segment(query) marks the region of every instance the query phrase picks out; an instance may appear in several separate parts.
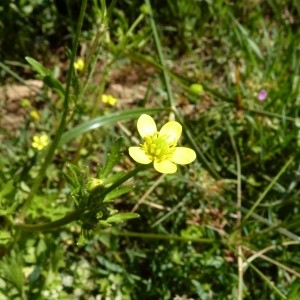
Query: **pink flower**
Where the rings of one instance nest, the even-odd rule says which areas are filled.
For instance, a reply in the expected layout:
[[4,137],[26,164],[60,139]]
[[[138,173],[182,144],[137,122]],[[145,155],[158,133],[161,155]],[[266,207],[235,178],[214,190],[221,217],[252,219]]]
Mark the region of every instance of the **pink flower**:
[[257,97],[259,101],[265,101],[267,97],[267,95],[268,95],[266,90],[264,89],[263,89],[258,93]]

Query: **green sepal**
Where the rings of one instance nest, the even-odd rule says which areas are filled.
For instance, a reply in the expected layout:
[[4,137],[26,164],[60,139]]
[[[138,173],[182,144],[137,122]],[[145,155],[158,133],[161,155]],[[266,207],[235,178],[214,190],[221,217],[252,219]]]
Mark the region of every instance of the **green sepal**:
[[123,141],[122,138],[119,138],[113,145],[110,153],[108,153],[108,156],[102,172],[101,174],[101,178],[105,178],[109,175],[113,168],[119,161],[121,157],[121,153],[120,152]]
[[133,186],[132,186],[128,185],[130,186],[125,186],[117,188],[114,190],[108,193],[105,197],[103,201],[103,203],[110,202],[114,200],[120,196],[126,193],[127,193],[133,189]]

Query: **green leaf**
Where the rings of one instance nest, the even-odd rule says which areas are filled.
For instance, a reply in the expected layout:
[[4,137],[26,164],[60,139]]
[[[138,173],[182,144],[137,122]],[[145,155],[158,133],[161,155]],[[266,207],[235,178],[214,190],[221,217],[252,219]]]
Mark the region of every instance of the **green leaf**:
[[119,171],[119,172],[109,177],[105,178],[103,178],[103,185],[105,185],[105,186],[111,183],[114,183],[123,177],[126,173],[125,171]]
[[69,169],[70,175],[66,174],[64,174],[66,179],[74,188],[83,187],[84,185],[84,181],[83,172],[76,166],[68,162],[67,167]]
[[55,78],[52,74],[50,70],[46,69],[42,64],[30,57],[25,57],[26,60],[32,67],[42,78],[45,84],[50,88],[56,91],[61,97],[64,95],[65,91],[63,86],[60,82],[60,81]]
[[80,246],[84,246],[86,244],[86,240],[83,233],[81,233],[79,238],[77,242],[77,245]]
[[139,214],[129,212],[127,213],[118,213],[111,216],[107,218],[106,222],[110,223],[121,222],[131,219],[138,218],[140,217]]
[[24,282],[24,277],[22,269],[23,265],[23,262],[21,253],[17,253],[13,251],[10,255],[11,256],[5,256],[1,259],[0,263],[0,267],[2,271],[1,277],[5,280],[11,283],[18,291],[20,295],[22,294]]
[[140,109],[132,109],[114,113],[96,118],[81,124],[77,126],[63,134],[59,144],[61,146],[66,143],[76,138],[89,131],[96,129],[105,125],[115,124],[116,122],[120,121],[136,119],[143,113],[152,114],[168,110],[170,110],[165,108],[142,108]]
[[245,43],[248,48],[248,50],[250,49],[255,53],[258,58],[263,59],[263,56],[258,46],[254,41],[249,35],[249,34],[248,30],[235,19],[234,20],[234,21],[242,36],[242,39],[243,37]]
[[6,182],[4,186],[1,189],[0,194],[0,198],[4,197],[12,192],[14,188],[13,184],[13,180],[9,180],[11,181]]
[[103,203],[108,202],[110,202],[124,194],[127,193],[133,189],[133,186],[125,186],[118,188],[112,191],[106,195],[103,201]]
[[14,201],[13,196],[9,198],[10,197],[5,197],[7,196],[14,191],[15,187],[14,188],[13,180],[9,180],[11,181],[6,182],[2,188],[0,192],[0,216],[6,216],[10,215],[15,211],[19,204],[17,201]]
[[26,60],[32,67],[37,73],[43,77],[48,76],[46,75],[50,75],[50,71],[44,67],[44,66],[34,59],[30,57],[25,57]]
[[65,93],[65,89],[64,88],[60,81],[55,78],[51,73],[50,75],[46,75],[43,79],[44,83],[50,88],[57,92],[61,97],[63,97]]
[[67,173],[63,173],[63,175],[68,183],[74,188],[76,188],[77,187],[74,180],[73,180],[71,176],[70,177]]
[[113,168],[119,161],[121,157],[121,152],[120,152],[123,141],[120,137],[113,145],[111,150],[107,157],[107,159],[103,169],[101,173],[101,178],[105,178],[109,175]]
[[10,241],[11,237],[10,233],[9,233],[5,231],[0,231],[0,245],[5,245]]

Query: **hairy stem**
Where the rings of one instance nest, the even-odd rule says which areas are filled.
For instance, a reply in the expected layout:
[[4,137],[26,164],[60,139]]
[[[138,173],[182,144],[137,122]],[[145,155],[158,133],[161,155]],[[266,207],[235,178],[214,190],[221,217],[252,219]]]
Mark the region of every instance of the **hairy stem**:
[[24,204],[20,217],[21,220],[25,218],[26,212],[31,203],[33,198],[37,192],[44,178],[46,171],[52,160],[56,149],[59,143],[61,137],[65,129],[67,121],[67,116],[69,111],[70,91],[72,80],[72,76],[74,72],[74,63],[76,56],[78,46],[79,42],[79,38],[82,26],[86,8],[87,0],[82,0],[81,8],[78,22],[73,44],[71,55],[70,64],[67,76],[67,83],[65,93],[63,108],[63,112],[61,118],[61,120],[52,143],[49,148],[44,161],[34,182],[30,192]]

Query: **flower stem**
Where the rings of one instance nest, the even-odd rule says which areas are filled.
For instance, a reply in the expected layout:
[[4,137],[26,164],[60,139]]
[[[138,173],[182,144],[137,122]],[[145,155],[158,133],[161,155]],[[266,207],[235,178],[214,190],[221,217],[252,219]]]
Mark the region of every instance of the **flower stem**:
[[163,77],[168,97],[168,106],[175,109],[175,103],[170,82],[170,78],[168,73],[164,57],[160,40],[156,25],[154,19],[153,13],[151,5],[150,0],[145,0],[145,2],[148,7],[149,11],[150,23],[157,51],[160,63],[162,67],[162,69]]
[[52,230],[57,228],[68,224],[74,221],[78,220],[82,212],[80,209],[78,209],[74,211],[58,220],[46,223],[38,224],[28,224],[18,223],[14,224],[14,228],[24,231],[45,231]]
[[109,187],[104,190],[101,196],[104,198],[107,194],[115,189],[139,172],[148,168],[149,166],[150,165],[146,165],[140,164],[142,165],[139,165],[134,169],[130,171],[122,177]]
[[74,72],[74,63],[76,55],[79,42],[79,38],[84,17],[86,8],[87,0],[83,0],[82,3],[74,40],[72,49],[69,69],[67,75],[67,83],[65,93],[63,108],[63,112],[61,118],[61,120],[52,143],[48,149],[45,159],[34,182],[30,192],[25,202],[21,212],[20,219],[24,219],[27,209],[30,205],[44,178],[47,169],[52,160],[55,151],[59,143],[61,137],[65,129],[67,121],[67,117],[69,110],[70,90],[72,81],[72,77]]
[[[24,231],[45,231],[52,230],[59,227],[66,225],[74,221],[79,220],[81,215],[85,212],[83,208],[79,206],[77,209],[65,216],[60,219],[51,222],[39,224],[31,224],[19,223],[13,224],[14,228]],[[150,166],[148,165],[139,165],[134,169],[130,171],[122,177],[109,187],[105,189],[101,195],[98,196],[103,199],[104,199],[105,195],[106,195],[110,192],[118,187],[130,178],[132,177],[140,171],[141,171],[145,169]]]

